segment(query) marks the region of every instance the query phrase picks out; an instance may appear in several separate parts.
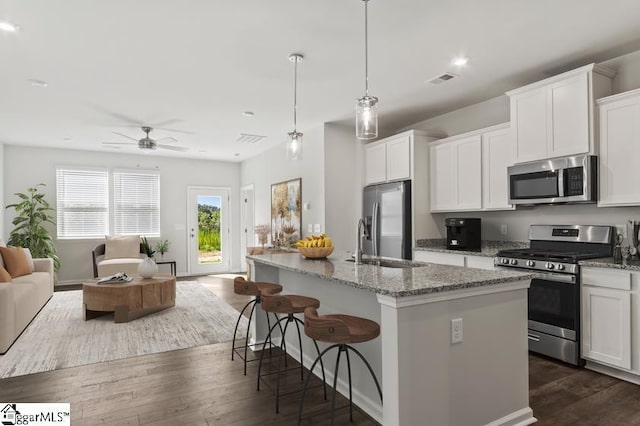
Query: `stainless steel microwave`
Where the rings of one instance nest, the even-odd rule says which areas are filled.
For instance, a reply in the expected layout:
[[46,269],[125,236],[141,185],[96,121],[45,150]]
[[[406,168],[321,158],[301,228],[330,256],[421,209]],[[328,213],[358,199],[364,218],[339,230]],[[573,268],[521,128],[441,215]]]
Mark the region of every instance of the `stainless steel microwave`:
[[508,167],[509,197],[509,203],[516,205],[548,204],[565,203],[591,203],[596,202],[597,194],[597,157],[590,155],[573,156],[557,158],[516,165]]

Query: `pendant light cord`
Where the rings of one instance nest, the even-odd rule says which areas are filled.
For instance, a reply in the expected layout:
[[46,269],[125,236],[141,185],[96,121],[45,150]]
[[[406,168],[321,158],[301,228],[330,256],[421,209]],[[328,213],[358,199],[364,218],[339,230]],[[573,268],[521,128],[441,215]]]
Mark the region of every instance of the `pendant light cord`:
[[293,110],[294,132],[294,133],[297,132],[297,68],[298,58],[294,58],[294,99],[293,106],[294,106]]
[[365,4],[365,95],[368,96],[368,41],[368,8],[367,8],[369,0],[364,0]]

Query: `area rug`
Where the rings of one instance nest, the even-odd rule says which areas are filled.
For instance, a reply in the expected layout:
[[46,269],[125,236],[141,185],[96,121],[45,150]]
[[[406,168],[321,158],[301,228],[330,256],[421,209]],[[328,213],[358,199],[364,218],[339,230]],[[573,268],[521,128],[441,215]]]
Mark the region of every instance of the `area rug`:
[[[178,282],[176,286],[176,306],[126,323],[115,324],[111,313],[88,321],[83,321],[82,291],[57,292],[5,355],[0,355],[0,378],[5,378],[107,361],[229,341],[233,339],[233,329],[239,313],[198,282]],[[246,318],[241,322],[242,332],[246,332]]]

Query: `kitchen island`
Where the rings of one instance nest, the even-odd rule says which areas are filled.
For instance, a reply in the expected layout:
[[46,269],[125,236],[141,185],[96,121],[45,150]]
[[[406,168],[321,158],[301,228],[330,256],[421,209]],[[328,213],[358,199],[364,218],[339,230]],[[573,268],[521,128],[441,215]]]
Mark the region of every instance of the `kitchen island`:
[[[398,262],[385,267],[347,262],[347,252],[338,252],[323,260],[306,260],[298,254],[274,254],[247,256],[256,280],[282,284],[284,292],[304,295],[320,299],[319,314],[342,313],[364,317],[381,323],[381,335],[379,339],[356,345],[371,364],[382,384],[384,405],[380,404],[374,384],[364,366],[355,360],[352,364],[354,402],[384,426],[405,425],[493,425],[525,425],[535,422],[528,398],[527,291],[530,281],[530,274],[507,271],[491,271],[444,265]],[[265,315],[258,315],[252,334],[258,342],[266,336]],[[303,363],[309,367],[316,354],[311,343],[306,338],[303,342]],[[464,327],[457,333],[462,342],[452,343],[452,322],[461,318]],[[328,382],[332,381],[333,359],[326,359],[325,366]],[[340,374],[337,388],[344,394],[347,388],[346,374]],[[289,352],[298,360],[297,341],[293,333]]]

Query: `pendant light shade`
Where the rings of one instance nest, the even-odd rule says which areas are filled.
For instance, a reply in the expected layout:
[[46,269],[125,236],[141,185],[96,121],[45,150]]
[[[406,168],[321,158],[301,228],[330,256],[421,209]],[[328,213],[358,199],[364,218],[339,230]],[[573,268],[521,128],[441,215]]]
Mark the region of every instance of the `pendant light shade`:
[[367,8],[369,0],[363,0],[365,4],[365,95],[356,101],[356,137],[362,140],[375,139],[378,135],[378,125],[377,108],[378,98],[369,95],[368,86],[368,17]]
[[303,138],[303,133],[297,131],[297,64],[303,60],[303,55],[299,54],[291,54],[288,59],[294,63],[294,93],[293,114],[294,130],[288,133],[287,152],[287,160],[302,160]]

